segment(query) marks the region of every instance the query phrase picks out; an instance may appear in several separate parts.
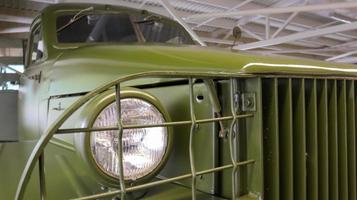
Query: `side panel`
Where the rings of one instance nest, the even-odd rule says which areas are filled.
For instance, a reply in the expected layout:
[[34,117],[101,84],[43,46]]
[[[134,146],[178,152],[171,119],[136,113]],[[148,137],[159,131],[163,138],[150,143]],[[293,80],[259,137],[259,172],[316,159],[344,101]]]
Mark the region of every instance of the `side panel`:
[[[216,130],[214,123],[208,123],[206,124],[200,124],[198,128],[194,133],[193,144],[194,148],[195,166],[197,171],[200,171],[215,167],[217,160],[216,149],[218,132]],[[162,171],[161,175],[168,178],[189,173],[190,173],[189,154],[189,135],[190,125],[186,125],[182,126],[178,126],[174,128],[174,141],[172,153],[167,164]],[[161,87],[146,90],[150,93],[159,98],[170,114],[173,121],[182,121],[190,119],[189,102],[189,90],[188,85],[183,85],[179,86]],[[194,107],[197,120],[202,119],[211,118],[213,115],[212,106],[206,88],[203,84],[194,84]],[[198,190],[212,194],[216,193],[216,174],[208,174],[197,177],[197,183],[196,183]],[[179,182],[189,187],[191,186],[191,179],[187,179]]]

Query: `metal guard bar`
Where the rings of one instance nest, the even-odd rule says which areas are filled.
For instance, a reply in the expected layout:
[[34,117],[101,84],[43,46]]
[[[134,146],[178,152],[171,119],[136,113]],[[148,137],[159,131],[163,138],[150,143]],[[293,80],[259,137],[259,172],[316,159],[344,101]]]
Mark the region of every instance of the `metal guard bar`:
[[[113,126],[111,127],[103,127],[83,128],[64,129],[60,129],[54,134],[66,134],[79,133],[86,132],[105,131],[109,131],[118,130],[118,126]],[[165,127],[181,125],[189,125],[193,123],[190,121],[178,121],[176,122],[168,122],[157,124],[137,125],[123,125],[123,129],[133,129],[144,128],[161,127]],[[225,117],[213,118],[196,120],[196,124],[201,124],[213,122],[226,121],[234,119],[234,117],[232,116],[227,116]],[[235,116],[239,119],[240,118],[247,118],[255,116],[252,114],[241,114],[243,115],[239,115]]]
[[[121,125],[120,106],[120,83],[140,78],[158,78],[156,77],[170,78],[175,77],[188,78],[190,81],[189,87],[191,88],[192,84],[192,77],[205,79],[210,78],[230,78],[232,84],[233,78],[244,77],[251,77],[251,75],[236,73],[199,72],[169,71],[155,71],[151,72],[146,72],[134,74],[118,78],[93,90],[82,97],[66,109],[46,131],[39,139],[34,148],[26,164],[20,179],[16,193],[15,200],[22,200],[25,192],[26,187],[30,179],[31,174],[36,164],[36,161],[40,161],[40,167],[43,172],[44,155],[43,153],[46,146],[54,135],[61,132],[59,129],[63,124],[74,112],[91,99],[112,87],[116,86],[116,95],[118,109],[118,127],[109,127],[110,130],[118,130],[120,136],[124,128],[143,128],[139,125],[125,126]],[[195,120],[193,105],[191,107],[191,121],[176,122],[157,124],[161,126],[169,126],[183,124],[191,124],[190,141],[190,156],[191,174],[182,176],[185,178],[194,177],[202,173],[208,173],[225,169],[221,167],[199,172],[195,172],[194,165],[194,161],[192,153],[192,135],[194,131],[194,126],[198,123],[205,123],[232,119],[232,124],[235,124],[235,122],[239,116],[234,113],[229,117],[199,120]],[[121,194],[123,200],[127,191],[131,191],[141,186],[135,186],[131,188],[125,189],[125,185],[123,181],[123,173],[120,169],[120,187],[122,191]],[[40,173],[40,185],[41,197],[45,199],[45,194],[44,173]],[[232,164],[225,167],[236,169],[239,164],[232,159]],[[180,177],[175,177],[171,179],[162,180],[168,182],[179,180]],[[193,195],[192,198],[195,199],[195,185],[193,180],[192,182],[193,189],[192,191]],[[68,129],[74,132],[81,130],[82,129]],[[249,117],[252,115],[241,115],[241,117]],[[249,162],[246,165],[255,161],[246,161],[241,163]],[[155,185],[160,184],[160,181],[153,184]],[[190,98],[190,106],[192,102],[192,98]],[[64,130],[62,133],[69,133]],[[190,93],[192,94],[192,89],[190,89]],[[145,185],[151,185],[149,182]],[[232,127],[230,131],[232,135]],[[231,136],[228,140],[232,140]],[[118,154],[122,154],[121,150]]]
[[[125,190],[128,192],[130,192],[138,190],[145,189],[157,186],[162,184],[175,182],[176,181],[185,179],[193,177],[191,173],[187,174],[186,174],[179,176],[162,180],[152,182],[136,186],[130,187]],[[115,190],[113,191],[107,192],[99,194],[92,195],[80,198],[76,198],[72,200],[88,200],[101,198],[105,197],[109,197],[115,195],[121,194],[121,190]],[[234,167],[234,164],[228,164],[230,165],[226,165],[201,171],[196,172],[197,176],[216,172],[232,168]],[[236,163],[236,166],[242,166],[251,164],[255,163],[255,160],[246,160],[248,161],[244,161]]]

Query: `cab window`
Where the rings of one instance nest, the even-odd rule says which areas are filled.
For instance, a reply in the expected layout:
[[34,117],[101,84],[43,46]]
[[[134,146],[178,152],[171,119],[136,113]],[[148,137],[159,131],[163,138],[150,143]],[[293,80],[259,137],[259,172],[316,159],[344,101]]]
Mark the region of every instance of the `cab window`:
[[38,25],[34,30],[31,35],[31,41],[30,57],[30,62],[31,64],[36,62],[43,58],[43,54],[44,50],[43,46],[43,40],[42,29],[40,25]]
[[80,17],[73,21],[74,16],[68,15],[61,16],[57,18],[57,31],[58,41],[61,43],[68,43],[103,42],[137,42],[138,40],[132,23],[128,14],[104,14],[102,15],[84,15]]
[[185,44],[194,44],[187,32],[178,24],[170,20],[161,18],[160,16],[122,13],[107,13],[105,14],[86,14],[80,15],[76,14],[68,15],[61,15],[57,17],[56,23],[57,39],[59,43],[103,43],[108,42],[131,43],[139,42],[156,43]]

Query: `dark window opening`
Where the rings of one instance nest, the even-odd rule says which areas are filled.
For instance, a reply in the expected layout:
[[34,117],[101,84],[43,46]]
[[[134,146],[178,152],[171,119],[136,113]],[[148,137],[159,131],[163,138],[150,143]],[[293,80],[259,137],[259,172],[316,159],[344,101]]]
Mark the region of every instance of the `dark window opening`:
[[113,42],[131,43],[136,42],[161,43],[174,44],[194,44],[191,38],[184,28],[183,28],[178,24],[173,21],[151,15],[147,16],[136,14],[121,13],[117,14],[89,14],[78,16],[74,15],[62,15],[57,17],[56,25],[58,42],[61,43],[90,43]]
[[63,43],[73,43],[96,42],[138,42],[137,37],[133,26],[127,14],[109,14],[105,15],[88,15],[80,17],[74,22],[70,24],[68,23],[72,19],[73,15],[69,15],[61,16],[57,18],[57,30],[58,42]]

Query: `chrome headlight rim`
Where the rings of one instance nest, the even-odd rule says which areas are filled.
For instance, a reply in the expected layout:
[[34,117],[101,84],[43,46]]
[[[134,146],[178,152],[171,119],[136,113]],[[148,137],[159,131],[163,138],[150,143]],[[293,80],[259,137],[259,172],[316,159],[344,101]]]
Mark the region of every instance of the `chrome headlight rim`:
[[[110,185],[114,186],[118,186],[119,184],[118,178],[112,175],[105,170],[100,165],[96,160],[93,155],[91,148],[91,133],[84,133],[86,134],[84,139],[86,159],[99,176],[104,179],[104,183]],[[142,100],[151,104],[161,113],[166,122],[172,121],[167,111],[158,99],[154,96],[145,91],[146,92],[132,88],[129,89],[122,89],[121,94],[121,99],[130,98],[134,98]],[[151,179],[160,172],[165,165],[170,155],[171,150],[172,146],[173,136],[173,132],[172,127],[167,127],[167,145],[163,156],[161,161],[153,171],[142,177],[134,180],[125,180],[126,183],[130,183],[131,185],[135,185],[149,181]],[[110,92],[96,100],[87,106],[95,106],[95,110],[91,112],[91,116],[85,124],[87,124],[87,127],[92,127],[96,120],[99,115],[104,109],[115,101],[115,91]]]

